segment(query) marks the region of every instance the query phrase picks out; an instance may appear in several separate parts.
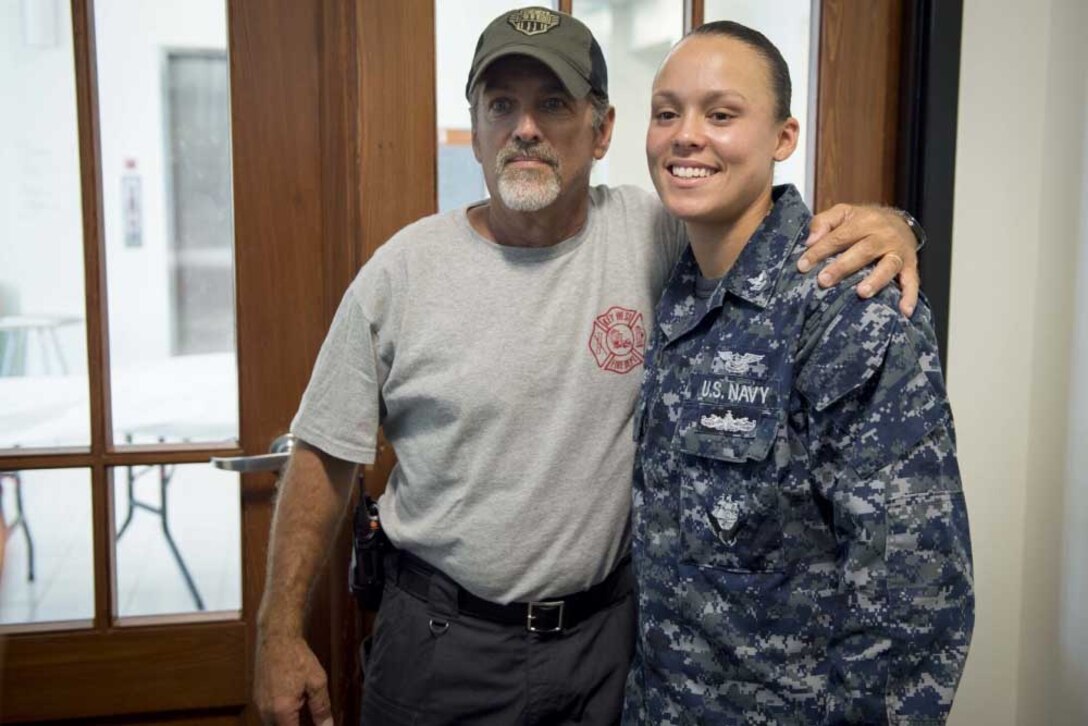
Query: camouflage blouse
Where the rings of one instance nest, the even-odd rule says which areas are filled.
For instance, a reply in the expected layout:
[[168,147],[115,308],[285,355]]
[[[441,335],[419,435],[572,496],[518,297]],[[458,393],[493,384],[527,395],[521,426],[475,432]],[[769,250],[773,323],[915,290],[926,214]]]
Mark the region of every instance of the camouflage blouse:
[[793,186],[776,187],[774,208],[708,298],[694,293],[698,269],[690,248],[683,254],[660,301],[650,343],[634,433],[640,444],[635,473],[633,554],[640,592],[640,626],[623,721],[633,724],[699,724],[944,723],[967,653],[974,618],[971,555],[967,514],[955,452],[955,437],[928,306],[923,301],[910,321],[900,315],[894,285],[865,301],[853,291],[862,273],[826,291],[796,269],[811,215]]

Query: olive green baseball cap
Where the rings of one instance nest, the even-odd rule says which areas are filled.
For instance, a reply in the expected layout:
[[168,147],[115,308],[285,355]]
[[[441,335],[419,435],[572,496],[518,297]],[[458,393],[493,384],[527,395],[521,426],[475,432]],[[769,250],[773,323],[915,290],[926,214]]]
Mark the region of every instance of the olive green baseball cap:
[[529,7],[505,13],[492,21],[480,36],[474,55],[466,87],[466,96],[471,103],[473,90],[491,64],[502,58],[513,55],[529,56],[541,62],[553,71],[574,98],[584,98],[591,90],[607,98],[607,69],[601,48],[590,31],[582,22],[567,14],[541,7]]

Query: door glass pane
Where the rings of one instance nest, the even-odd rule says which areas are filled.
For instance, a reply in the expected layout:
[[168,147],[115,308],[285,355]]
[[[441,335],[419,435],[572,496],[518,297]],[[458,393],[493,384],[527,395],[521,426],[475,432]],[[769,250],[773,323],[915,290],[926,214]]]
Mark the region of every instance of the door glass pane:
[[0,448],[90,444],[84,301],[84,279],[80,171],[71,18],[68,3],[0,0],[0,98],[6,100],[0,118]]
[[94,4],[99,98],[113,408],[114,443],[236,440],[237,410],[229,95],[225,0],[99,0]]
[[[465,91],[469,69],[478,38],[488,23],[505,11],[524,7],[526,3],[507,0],[436,0],[435,5],[436,54],[436,95],[438,146],[438,211],[453,209],[485,198],[487,193],[481,168],[475,159],[471,148],[470,117]],[[557,3],[539,2],[540,6],[557,7]]]
[[609,91],[611,103],[616,109],[616,120],[610,152],[593,169],[592,184],[634,184],[653,192],[645,155],[645,137],[650,114],[651,86],[658,67],[671,47],[682,37],[684,20],[684,0],[577,0],[573,6],[574,14],[588,26],[602,47],[609,69]]
[[122,617],[133,616],[226,611],[234,617],[241,608],[240,491],[239,474],[217,470],[207,464],[116,467],[112,472],[115,531],[117,614]]
[[0,582],[0,623],[7,625],[67,621],[85,621],[88,626],[94,615],[94,592],[93,549],[90,471],[83,469],[0,471],[2,514],[7,530]]
[[706,0],[704,7],[705,22],[716,20],[732,20],[753,28],[764,34],[778,48],[789,67],[792,86],[791,113],[800,121],[801,133],[797,149],[789,159],[776,165],[775,184],[790,183],[795,185],[810,206],[814,155],[808,151],[815,148],[815,95],[817,72],[815,51],[818,47],[818,13],[814,12],[815,0]]

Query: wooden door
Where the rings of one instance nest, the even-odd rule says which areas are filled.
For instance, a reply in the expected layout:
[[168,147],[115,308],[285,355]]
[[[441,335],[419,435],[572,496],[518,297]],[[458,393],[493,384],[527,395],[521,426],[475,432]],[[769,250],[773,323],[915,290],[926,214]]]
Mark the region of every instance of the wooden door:
[[899,138],[904,5],[902,0],[875,0],[871,2],[853,2],[849,0],[821,0],[816,166],[815,212],[840,202],[894,205],[899,197],[896,185],[901,151]]
[[[238,435],[235,442],[125,444],[112,435],[115,403],[111,393],[111,339],[105,237],[108,216],[103,186],[110,160],[102,158],[102,105],[97,62],[94,0],[71,0],[71,13],[78,116],[78,150],[82,200],[87,376],[90,404],[88,446],[0,449],[0,471],[13,476],[49,470],[71,469],[88,472],[93,519],[93,617],[84,622],[4,626],[0,720],[10,723],[68,719],[99,723],[256,723],[250,701],[256,611],[263,588],[267,544],[276,480],[271,473],[243,474],[239,488],[240,606],[237,610],[140,617],[122,617],[116,583],[117,532],[115,479],[140,466],[166,472],[170,466],[206,464],[210,457],[260,454],[288,427],[336,304],[364,256],[360,191],[357,35],[372,5],[343,0],[231,0],[222,6],[227,15],[233,202]],[[319,596],[315,647],[328,664],[340,654],[329,623],[349,622],[354,615],[345,597]],[[404,217],[382,225],[383,207],[368,201],[371,226],[392,230]],[[343,596],[343,577],[329,577],[327,587]],[[182,496],[174,487],[168,499]],[[100,0],[100,12],[111,0]]]

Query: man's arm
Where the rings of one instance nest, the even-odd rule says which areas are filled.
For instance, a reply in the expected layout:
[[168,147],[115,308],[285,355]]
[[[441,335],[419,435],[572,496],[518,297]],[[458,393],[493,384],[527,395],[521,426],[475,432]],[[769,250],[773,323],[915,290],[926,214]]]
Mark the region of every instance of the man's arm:
[[908,317],[912,315],[918,301],[919,281],[917,250],[918,240],[911,228],[897,211],[886,207],[839,204],[815,216],[810,226],[811,233],[807,242],[811,247],[798,262],[798,268],[804,273],[829,257],[841,252],[838,258],[824,267],[817,280],[822,287],[829,287],[873,262],[879,260],[873,270],[857,287],[858,295],[866,299],[877,293],[897,277],[902,291],[899,310]]
[[355,463],[333,457],[299,440],[294,450],[282,479],[271,533],[266,585],[258,616],[258,636],[253,698],[265,723],[297,725],[305,702],[316,725],[321,726],[333,722],[325,672],[304,639],[305,617],[310,590],[343,518],[357,469]]

